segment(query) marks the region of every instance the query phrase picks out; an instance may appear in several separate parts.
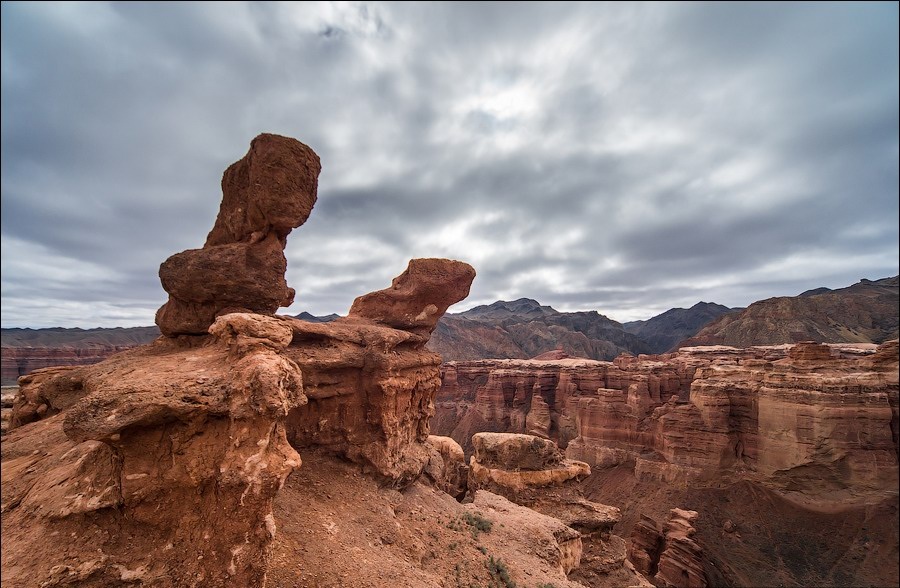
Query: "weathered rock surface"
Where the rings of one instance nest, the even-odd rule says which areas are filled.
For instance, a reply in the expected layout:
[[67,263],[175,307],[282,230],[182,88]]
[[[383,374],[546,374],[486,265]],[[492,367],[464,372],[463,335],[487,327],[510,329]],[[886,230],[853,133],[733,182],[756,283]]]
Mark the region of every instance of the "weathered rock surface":
[[425,468],[424,472],[432,481],[436,487],[456,498],[463,499],[467,489],[468,467],[465,462],[465,458],[462,448],[452,438],[439,436],[429,435],[427,442],[431,455]]
[[628,549],[628,558],[639,572],[656,580],[656,585],[665,588],[705,588],[709,584],[704,571],[703,550],[695,538],[696,531],[693,525],[698,516],[698,512],[675,508],[671,510],[664,529],[660,530],[655,521],[644,516],[633,529]]
[[[282,318],[293,330],[293,343],[284,350],[285,355],[297,363],[306,376],[304,384],[309,403],[288,415],[288,436],[294,447],[324,447],[364,466],[390,483],[403,486],[419,475],[431,458],[431,450],[425,445],[430,433],[429,422],[434,413],[433,398],[440,386],[440,356],[424,348],[428,335],[424,323],[410,324],[410,330],[400,330],[384,325],[389,319],[382,315],[378,322],[351,312],[348,316],[326,323],[311,323],[287,317]],[[420,287],[418,280],[422,273],[408,270],[403,281],[408,308],[446,307],[456,301],[453,297],[466,295],[475,271],[467,264],[450,260],[427,260],[428,271],[424,278],[426,285]],[[444,275],[449,285],[446,289],[429,289]],[[415,298],[414,292],[438,295],[439,299]]]
[[289,410],[305,402],[299,368],[277,352],[290,340],[290,329],[277,319],[255,315],[225,315],[212,326],[213,337],[201,348],[188,348],[163,340],[79,371],[81,397],[57,415],[11,431],[3,445],[3,576],[11,585],[51,585],[117,586],[128,585],[189,586],[260,585],[265,574],[267,550],[275,531],[271,500],[292,469],[300,465],[299,455],[287,442],[283,422]]
[[464,441],[474,425],[490,431],[524,433],[532,423],[549,420],[548,435],[566,449],[566,456],[601,468],[629,463],[639,478],[683,485],[691,480],[715,479],[728,475],[756,478],[775,488],[821,496],[842,488],[856,494],[882,491],[897,484],[897,413],[898,379],[896,342],[882,345],[874,355],[866,346],[808,344],[740,349],[724,347],[689,348],[664,356],[619,357],[613,362],[567,359],[554,361],[498,360],[444,364],[443,381],[438,397],[434,431],[457,439],[468,453],[474,449]]
[[469,490],[484,488],[508,496],[514,496],[531,488],[560,485],[570,480],[582,479],[590,475],[590,467],[585,463],[565,459],[555,443],[549,440],[530,435],[499,433],[477,433],[473,438],[474,454],[470,460],[469,479]]
[[269,315],[293,302],[294,292],[285,282],[286,260],[283,253],[287,235],[307,220],[317,198],[317,178],[321,168],[318,156],[307,146],[294,139],[263,133],[254,139],[247,154],[227,169],[222,180],[223,199],[215,225],[202,249],[187,250],[172,256],[160,266],[160,280],[170,299],[157,312],[156,322],[164,335],[204,335],[218,314],[233,311],[247,311]]
[[[627,564],[624,540],[610,533],[620,517],[620,509],[586,500],[577,484],[591,473],[587,464],[565,459],[553,441],[530,435],[493,433],[479,433],[473,437],[475,452],[470,461],[468,484],[469,493],[477,498],[486,490],[562,522],[578,539],[577,548],[571,552],[576,556],[563,566],[566,574],[577,571],[574,576],[590,585],[609,586],[624,582],[624,585],[644,585],[644,579]],[[580,558],[583,549],[587,555],[585,565],[581,567]]]
[[370,319],[375,322],[428,337],[449,306],[467,297],[476,272],[470,265],[460,262],[450,262],[444,259],[412,259],[406,271],[394,279],[390,288],[360,296],[353,303],[348,316]]
[[439,356],[423,348],[442,310],[467,294],[475,271],[465,263],[448,260],[414,260],[392,290],[359,299],[352,315],[324,324],[271,315],[294,294],[284,283],[284,247],[287,233],[306,220],[315,200],[319,160],[309,148],[288,138],[262,135],[253,141],[249,154],[225,172],[221,212],[204,248],[174,255],[161,266],[160,277],[171,298],[156,316],[164,337],[91,366],[49,368],[24,377],[13,408],[12,429],[2,445],[3,585],[162,586],[263,586],[271,547],[277,528],[272,509],[274,497],[301,460],[295,448],[326,450],[354,461],[392,486],[407,486],[438,458],[447,484],[462,457],[462,449],[428,439],[433,397],[440,384]]

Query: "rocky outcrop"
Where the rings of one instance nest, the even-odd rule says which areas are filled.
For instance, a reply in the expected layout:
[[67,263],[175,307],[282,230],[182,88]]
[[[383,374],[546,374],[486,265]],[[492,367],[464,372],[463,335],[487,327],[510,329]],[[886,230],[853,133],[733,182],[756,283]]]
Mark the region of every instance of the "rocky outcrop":
[[436,487],[458,499],[462,499],[467,491],[468,467],[465,462],[465,457],[462,449],[457,442],[448,437],[430,435],[427,440],[427,444],[431,452],[428,463],[423,471]]
[[[620,517],[620,509],[586,500],[578,484],[591,473],[586,463],[566,459],[553,441],[534,436],[520,434],[480,433],[473,437],[475,452],[470,461],[468,484],[469,493],[477,498],[487,490],[520,505],[525,506],[564,524],[569,538],[560,545],[571,544],[573,557],[564,566],[564,572],[589,585],[603,586],[624,585],[649,585],[626,561],[625,541],[611,532]],[[582,564],[581,558],[582,552],[586,557]]]
[[414,260],[392,289],[359,298],[349,316],[324,324],[271,315],[294,295],[284,282],[284,247],[287,234],[306,219],[315,200],[319,160],[307,146],[283,137],[262,134],[253,141],[249,154],[225,172],[220,214],[204,248],[174,255],[161,266],[160,277],[171,298],[156,315],[164,337],[91,366],[43,369],[23,378],[13,409],[12,428],[2,445],[3,577],[10,585],[159,586],[263,586],[270,547],[278,528],[271,505],[288,474],[302,463],[296,449],[318,448],[353,460],[392,486],[406,486],[439,457],[445,476],[463,452],[428,441],[433,396],[440,384],[439,356],[423,348],[442,310],[467,295],[475,271],[465,263],[448,260]]
[[279,307],[292,305],[294,292],[285,282],[286,261],[283,252],[288,234],[307,220],[317,198],[317,180],[321,167],[318,156],[307,146],[293,139],[264,133],[254,139],[247,154],[227,169],[222,180],[223,199],[219,214],[203,248],[183,251],[167,259],[160,267],[160,280],[170,299],[157,312],[156,323],[165,336],[204,335],[218,314],[237,311],[273,314]]
[[363,318],[394,328],[411,332],[428,337],[449,306],[465,298],[475,275],[474,269],[467,264],[459,262],[451,263],[443,259],[413,259],[404,273],[393,280],[391,287],[359,297],[354,302],[349,312],[349,318]]
[[[434,413],[433,399],[440,385],[440,356],[423,348],[428,339],[428,321],[435,320],[430,309],[443,307],[466,296],[474,273],[471,267],[457,260],[411,260],[408,271],[394,282],[403,284],[402,294],[406,299],[391,315],[389,305],[381,306],[378,313],[365,311],[371,301],[384,301],[383,294],[357,299],[349,315],[327,323],[310,323],[291,318],[282,318],[293,330],[293,343],[283,352],[307,374],[304,384],[309,403],[287,415],[288,437],[295,448],[323,447],[361,464],[391,484],[404,485],[420,474],[431,456],[425,444],[430,433],[429,422]],[[428,290],[442,275],[447,279],[447,288]],[[424,285],[418,283],[419,269],[428,267]],[[407,324],[412,331],[394,329],[387,324]],[[369,318],[368,314],[377,315],[377,320]],[[421,322],[414,317],[425,315]]]
[[749,477],[786,492],[807,492],[820,497],[841,488],[852,488],[851,494],[877,493],[897,484],[897,416],[898,376],[896,343],[890,342],[874,350],[865,345],[823,345],[812,343],[742,349],[726,347],[688,348],[663,356],[621,357],[612,362],[567,359],[550,361],[498,360],[447,363],[443,368],[443,384],[437,398],[436,432],[456,438],[469,453],[463,437],[475,426],[498,432],[522,433],[549,418],[548,437],[557,441],[569,457],[601,468],[627,464],[639,478],[679,485],[731,476]]
[[552,441],[529,435],[498,433],[478,433],[472,437],[475,452],[470,461],[469,480],[469,490],[486,489],[506,495],[513,495],[537,487],[560,485],[570,480],[581,480],[590,474],[590,467],[585,463],[566,459]]
[[267,548],[277,529],[271,513],[273,496],[300,459],[286,441],[284,419],[290,409],[305,402],[299,368],[278,353],[290,342],[290,329],[275,318],[233,313],[216,320],[209,343],[194,350],[166,340],[117,356],[82,372],[80,387],[86,393],[60,414],[11,431],[3,445],[3,579],[17,585],[59,585],[116,586],[142,584],[163,585],[260,585],[265,574]]
[[628,558],[639,572],[648,577],[654,578],[656,585],[665,588],[704,588],[709,585],[704,569],[703,550],[695,538],[696,531],[693,525],[698,516],[697,512],[675,508],[671,510],[664,529],[660,530],[656,522],[644,515],[633,529],[628,548]]

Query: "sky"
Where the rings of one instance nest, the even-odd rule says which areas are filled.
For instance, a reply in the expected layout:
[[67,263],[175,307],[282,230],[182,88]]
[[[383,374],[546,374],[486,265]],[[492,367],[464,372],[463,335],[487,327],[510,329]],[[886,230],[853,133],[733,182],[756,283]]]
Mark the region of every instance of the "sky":
[[221,174],[261,131],[291,136],[311,146],[323,160],[316,205],[308,222],[287,238],[288,284],[298,290],[294,305],[280,313],[345,314],[355,296],[388,286],[413,257],[446,257],[470,262],[478,272],[469,297],[450,311],[527,296],[562,311],[596,310],[618,321],[638,320],[704,300],[733,307],[822,286],[836,288],[898,274],[898,3],[527,3],[2,3],[2,327],[103,327],[149,325],[166,296],[157,277],[159,264],[176,251],[201,247],[219,209]]

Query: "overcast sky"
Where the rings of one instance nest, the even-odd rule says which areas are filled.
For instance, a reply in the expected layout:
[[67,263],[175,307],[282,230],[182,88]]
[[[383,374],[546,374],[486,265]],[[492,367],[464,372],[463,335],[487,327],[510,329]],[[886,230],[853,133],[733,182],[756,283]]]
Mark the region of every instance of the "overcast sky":
[[388,286],[413,257],[450,257],[470,262],[478,272],[470,297],[453,311],[502,299],[533,298],[560,310],[596,310],[619,321],[636,320],[703,300],[733,306],[821,286],[836,287],[898,274],[898,4],[501,4],[35,3],[2,3],[2,327],[152,325],[155,309],[167,299],[156,274],[160,263],[174,252],[201,246],[219,208],[221,174],[261,131],[292,136],[311,146],[323,160],[318,202],[309,221],[288,237],[288,283],[297,290],[296,303],[284,313],[345,314],[355,296]]

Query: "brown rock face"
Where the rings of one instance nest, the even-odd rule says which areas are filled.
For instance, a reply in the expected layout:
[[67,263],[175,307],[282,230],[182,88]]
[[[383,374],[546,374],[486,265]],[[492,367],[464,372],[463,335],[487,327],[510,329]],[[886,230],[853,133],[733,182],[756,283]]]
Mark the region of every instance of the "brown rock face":
[[391,287],[361,296],[354,301],[349,312],[349,317],[365,318],[384,325],[422,335],[429,336],[449,306],[468,296],[470,286],[475,276],[474,268],[464,263],[432,258],[411,260],[406,270],[393,280]]
[[655,578],[657,586],[665,588],[705,588],[708,583],[703,567],[703,549],[694,538],[696,531],[693,525],[698,516],[697,512],[675,508],[671,510],[664,529],[660,531],[656,523],[646,516],[642,516],[641,521],[634,527],[628,549],[628,557],[637,570],[646,576]]
[[395,281],[396,291],[361,298],[356,314],[330,323],[313,323],[270,314],[294,294],[284,283],[284,247],[287,234],[306,219],[314,203],[318,158],[304,144],[282,137],[263,135],[255,139],[247,156],[226,171],[220,215],[203,249],[178,253],[161,265],[160,277],[171,298],[156,315],[163,337],[90,366],[46,369],[24,377],[13,407],[12,428],[2,446],[2,581],[11,585],[151,586],[264,586],[275,527],[273,499],[301,460],[295,448],[323,448],[354,461],[393,486],[406,486],[428,468],[448,486],[460,484],[462,449],[428,438],[434,394],[440,385],[439,356],[423,348],[440,313],[467,294],[475,271],[464,263],[448,260],[414,260],[406,273]]
[[277,354],[290,338],[290,329],[275,318],[252,315],[228,315],[217,320],[209,344],[194,350],[164,340],[77,371],[83,396],[58,415],[12,431],[3,445],[3,580],[22,585],[79,583],[88,586],[147,584],[163,586],[261,585],[265,572],[268,546],[275,532],[271,501],[290,471],[301,462],[286,440],[283,420],[290,409],[305,402],[298,366]]
[[500,432],[522,433],[549,418],[548,436],[566,448],[566,456],[601,468],[627,464],[641,481],[655,480],[682,486],[698,480],[712,480],[733,475],[755,479],[772,488],[826,498],[839,488],[852,488],[851,493],[876,494],[897,484],[897,345],[889,341],[875,353],[854,347],[808,343],[786,346],[739,349],[723,347],[687,348],[665,356],[618,357],[614,363],[568,359],[551,361],[497,360],[447,363],[443,368],[443,384],[437,398],[436,433],[453,436],[469,451],[464,438],[475,427]]
[[294,139],[263,133],[254,139],[247,155],[226,170],[222,182],[223,198],[217,220],[202,249],[188,250],[172,256],[160,266],[160,277],[163,287],[169,294],[169,300],[157,313],[156,322],[164,336],[204,335],[217,316],[223,312],[240,310],[268,314],[293,302],[294,292],[285,282],[286,260],[283,253],[287,235],[307,220],[317,198],[317,178],[321,168],[318,156],[307,146]]

